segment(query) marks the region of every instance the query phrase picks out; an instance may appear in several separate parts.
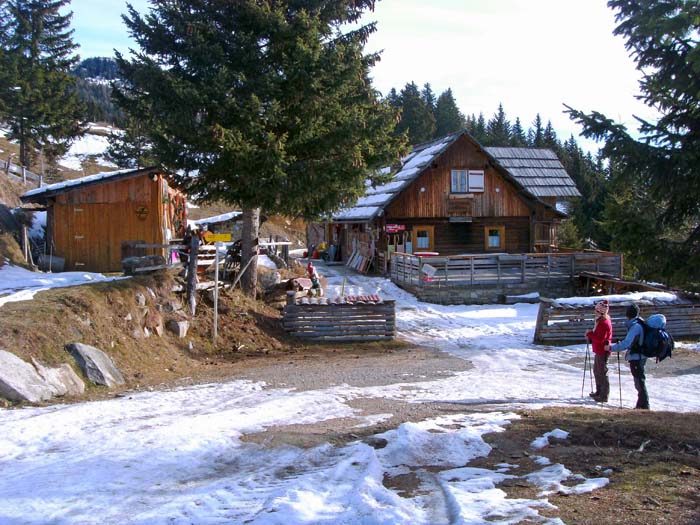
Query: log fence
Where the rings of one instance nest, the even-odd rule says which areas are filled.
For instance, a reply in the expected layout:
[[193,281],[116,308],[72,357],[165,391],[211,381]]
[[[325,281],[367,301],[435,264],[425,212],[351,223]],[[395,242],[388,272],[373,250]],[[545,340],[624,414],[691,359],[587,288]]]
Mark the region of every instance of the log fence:
[[[586,331],[593,328],[593,315],[594,310],[592,305],[579,305],[561,304],[549,299],[541,299],[535,330],[534,339],[534,344],[584,344]],[[656,301],[637,301],[641,316],[645,318],[652,314],[659,313],[665,315],[667,322],[667,330],[676,340],[680,340],[700,337],[700,303]],[[609,313],[613,326],[613,332],[615,340],[624,338],[626,331],[626,320],[625,312],[628,305],[633,302],[611,303]]]
[[283,325],[286,332],[293,336],[317,342],[362,342],[388,340],[395,338],[396,330],[395,300],[386,300],[380,303],[372,304],[334,304],[288,304],[284,307],[283,320]]

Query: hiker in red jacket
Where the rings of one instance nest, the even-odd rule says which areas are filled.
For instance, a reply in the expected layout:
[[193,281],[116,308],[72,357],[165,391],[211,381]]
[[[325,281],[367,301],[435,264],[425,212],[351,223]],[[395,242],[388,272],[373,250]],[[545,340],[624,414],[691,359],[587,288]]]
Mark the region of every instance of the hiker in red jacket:
[[604,300],[596,304],[595,309],[596,318],[595,322],[594,329],[586,332],[587,339],[591,341],[593,350],[595,356],[593,370],[596,386],[596,391],[589,394],[595,401],[603,403],[608,401],[610,387],[608,377],[608,359],[611,352],[605,348],[609,345],[613,335],[611,320],[608,314],[609,308],[608,300]]

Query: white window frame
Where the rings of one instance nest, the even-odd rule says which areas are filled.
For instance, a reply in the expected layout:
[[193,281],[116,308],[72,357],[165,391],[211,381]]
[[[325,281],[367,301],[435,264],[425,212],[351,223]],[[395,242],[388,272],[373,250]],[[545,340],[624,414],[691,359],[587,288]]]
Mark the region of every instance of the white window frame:
[[484,192],[485,178],[484,170],[463,170],[453,169],[451,172],[451,193],[454,194],[477,193]]

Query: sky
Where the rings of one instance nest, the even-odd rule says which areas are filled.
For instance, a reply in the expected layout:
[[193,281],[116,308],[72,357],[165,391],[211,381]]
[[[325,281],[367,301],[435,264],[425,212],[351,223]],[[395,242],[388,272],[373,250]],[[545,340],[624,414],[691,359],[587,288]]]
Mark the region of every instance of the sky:
[[[437,95],[450,87],[460,108],[465,115],[483,113],[488,120],[502,103],[510,121],[519,116],[525,128],[530,127],[538,111],[545,122],[550,119],[561,140],[579,134],[579,127],[564,114],[564,104],[586,111],[596,110],[636,130],[635,116],[653,120],[654,112],[637,100],[639,73],[624,46],[624,39],[613,35],[615,25],[614,12],[601,0],[379,0],[374,11],[367,14],[366,21],[377,21],[377,31],[370,40],[366,51],[382,50],[382,58],[372,71],[375,87],[385,95],[393,86],[399,90],[412,80],[420,86],[429,82]],[[75,41],[81,45],[80,56],[112,56],[115,48],[125,53],[132,44],[120,16],[126,9],[126,2],[119,0],[73,0]],[[148,0],[135,0],[130,3],[142,14],[148,7]],[[595,143],[580,141],[586,149],[596,150]]]

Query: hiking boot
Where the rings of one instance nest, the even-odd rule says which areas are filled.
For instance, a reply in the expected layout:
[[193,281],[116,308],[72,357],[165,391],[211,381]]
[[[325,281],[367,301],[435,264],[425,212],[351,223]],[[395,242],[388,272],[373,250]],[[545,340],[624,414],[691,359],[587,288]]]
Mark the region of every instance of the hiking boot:
[[598,392],[590,392],[588,396],[594,399],[595,399],[599,396]]

